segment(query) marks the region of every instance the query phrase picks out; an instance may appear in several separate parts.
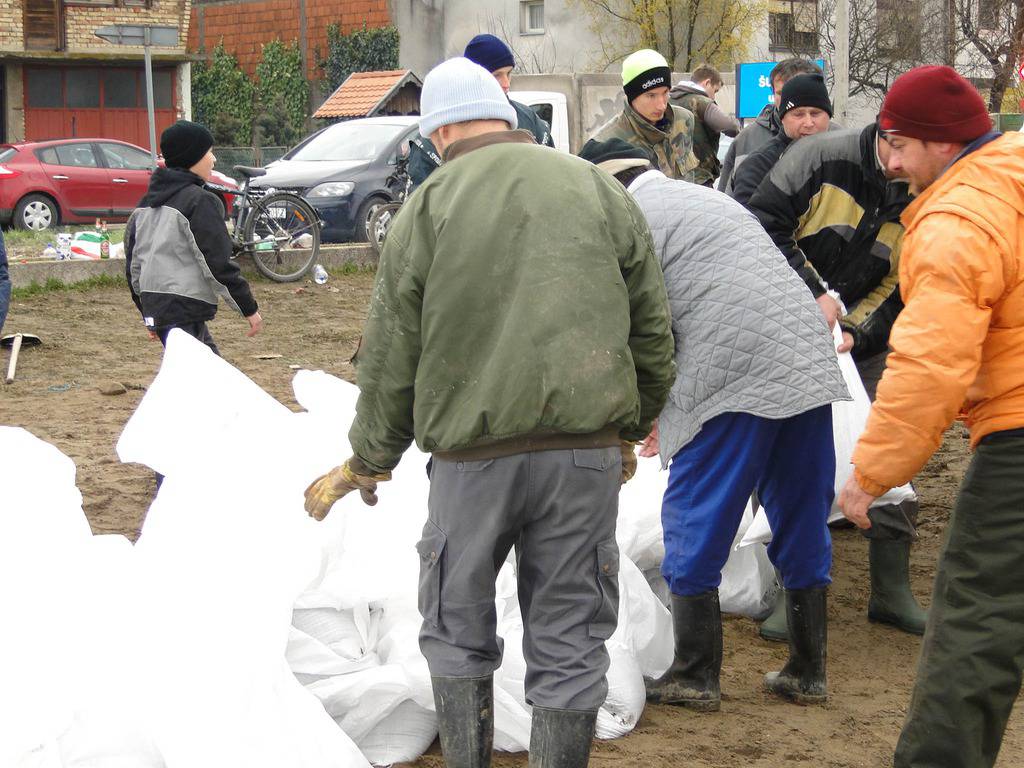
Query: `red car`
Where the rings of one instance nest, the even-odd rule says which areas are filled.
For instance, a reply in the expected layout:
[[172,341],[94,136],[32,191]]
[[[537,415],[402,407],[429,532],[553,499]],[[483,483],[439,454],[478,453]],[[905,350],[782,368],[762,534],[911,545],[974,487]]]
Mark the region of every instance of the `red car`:
[[[17,228],[41,231],[61,224],[94,222],[98,218],[108,221],[125,221],[148,190],[150,156],[148,151],[126,142],[106,139],[68,139],[0,145],[0,225],[12,225]],[[226,213],[231,211],[234,196],[227,190],[237,189],[236,182],[214,170],[213,188],[224,204]]]

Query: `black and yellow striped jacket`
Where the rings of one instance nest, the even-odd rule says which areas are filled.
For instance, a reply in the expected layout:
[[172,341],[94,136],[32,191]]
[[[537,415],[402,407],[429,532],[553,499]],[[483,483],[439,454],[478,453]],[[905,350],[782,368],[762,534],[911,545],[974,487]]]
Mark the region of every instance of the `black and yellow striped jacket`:
[[887,180],[879,167],[875,146],[877,130],[873,124],[861,130],[843,130],[811,136],[792,144],[747,204],[750,209],[817,298],[829,288],[839,293],[849,313],[841,319],[842,329],[854,335],[854,357],[861,359],[885,350],[892,324],[902,307],[898,284],[898,264],[904,232],[899,216],[911,199],[905,182]]

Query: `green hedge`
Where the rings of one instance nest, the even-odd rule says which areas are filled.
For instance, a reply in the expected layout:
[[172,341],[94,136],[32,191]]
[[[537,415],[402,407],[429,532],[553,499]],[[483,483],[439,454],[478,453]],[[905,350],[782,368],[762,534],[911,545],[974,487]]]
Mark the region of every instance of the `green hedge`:
[[326,59],[319,62],[329,91],[333,92],[352,72],[359,72],[397,69],[399,65],[399,33],[395,27],[368,28],[364,25],[362,29],[343,34],[337,24],[328,25],[327,34],[328,50]]

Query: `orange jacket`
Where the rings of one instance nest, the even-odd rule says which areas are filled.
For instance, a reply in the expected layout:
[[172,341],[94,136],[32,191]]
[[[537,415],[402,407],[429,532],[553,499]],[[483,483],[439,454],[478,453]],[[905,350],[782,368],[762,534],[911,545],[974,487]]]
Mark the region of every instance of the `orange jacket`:
[[890,339],[891,352],[869,419],[852,457],[856,480],[865,491],[877,496],[912,479],[938,447],[944,431],[962,408],[971,434],[972,448],[985,434],[1024,426],[1024,134],[1014,133],[999,137],[960,159],[905,209],[902,219],[906,229],[899,270],[901,292],[905,305],[893,328]]

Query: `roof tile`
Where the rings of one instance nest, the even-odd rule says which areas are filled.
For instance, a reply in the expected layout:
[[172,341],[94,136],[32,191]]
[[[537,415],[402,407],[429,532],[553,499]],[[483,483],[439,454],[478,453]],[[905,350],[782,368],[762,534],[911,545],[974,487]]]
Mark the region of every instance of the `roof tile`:
[[365,72],[353,73],[317,110],[313,116],[317,118],[352,117],[363,117],[376,107],[409,72],[409,70],[392,70],[388,71]]

